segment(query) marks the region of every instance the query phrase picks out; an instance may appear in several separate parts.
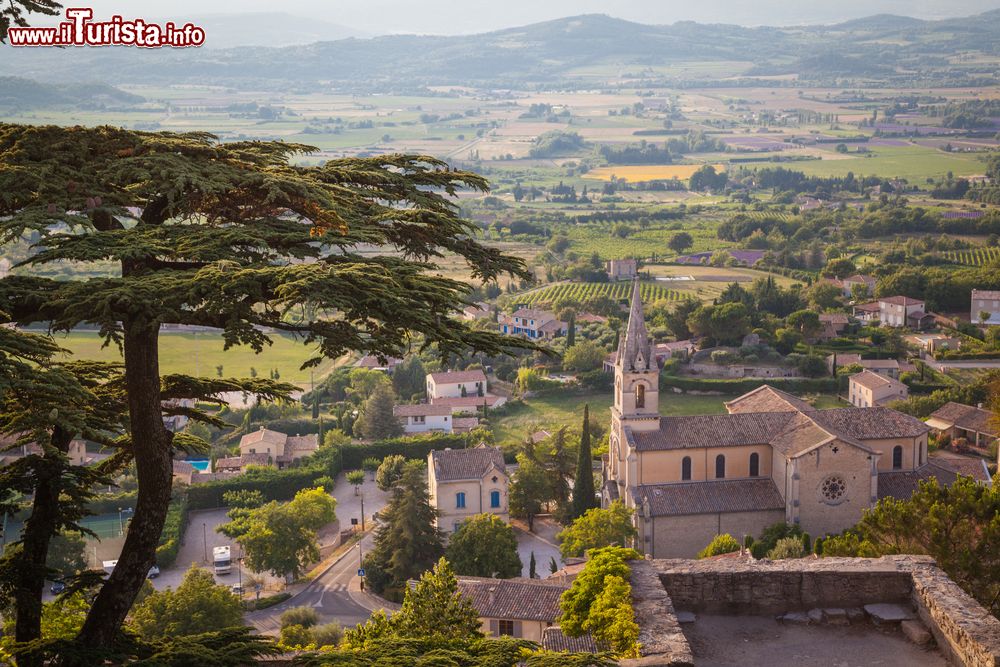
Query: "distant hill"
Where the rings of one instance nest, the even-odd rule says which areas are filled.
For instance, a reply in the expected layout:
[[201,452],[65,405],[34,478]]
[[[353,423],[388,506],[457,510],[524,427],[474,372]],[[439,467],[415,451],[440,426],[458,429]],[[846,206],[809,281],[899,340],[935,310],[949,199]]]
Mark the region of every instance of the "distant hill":
[[186,17],[186,20],[205,29],[207,37],[205,46],[213,49],[246,46],[266,46],[279,47],[323,41],[333,41],[354,37],[367,37],[365,33],[349,27],[315,19],[275,12],[238,14],[218,14]]
[[144,98],[123,91],[109,85],[96,83],[79,84],[47,84],[20,77],[0,77],[0,107],[27,109],[40,107],[63,106],[79,108],[99,108],[118,105],[131,105],[145,102]]
[[[758,27],[680,22],[670,25],[644,25],[600,15],[583,15],[477,35],[443,36],[396,35],[303,43],[311,33],[303,33],[295,45],[149,51],[130,49],[5,50],[0,60],[0,73],[14,73],[39,79],[73,81],[83,78],[120,82],[205,83],[230,86],[309,90],[319,87],[359,91],[396,91],[432,85],[461,84],[510,89],[526,84],[546,86],[594,86],[576,73],[582,69],[607,71],[612,84],[619,73],[629,73],[649,85],[678,83],[656,72],[654,68],[692,61],[732,61],[752,63],[754,75],[798,74],[802,78],[826,85],[863,85],[871,79],[888,86],[975,85],[997,81],[997,72],[981,65],[949,62],[948,55],[976,50],[992,56],[1000,56],[1000,12],[994,11],[971,17],[933,22],[884,14],[830,26]],[[251,19],[267,21],[269,14]],[[328,28],[315,26],[318,33]]]

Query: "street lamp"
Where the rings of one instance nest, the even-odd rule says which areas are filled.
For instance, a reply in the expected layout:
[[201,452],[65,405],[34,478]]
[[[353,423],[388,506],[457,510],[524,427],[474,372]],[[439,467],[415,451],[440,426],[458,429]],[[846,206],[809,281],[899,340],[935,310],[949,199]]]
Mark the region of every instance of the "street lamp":
[[122,506],[118,508],[120,527],[120,535],[124,535],[123,511],[123,510]]
[[361,529],[363,534],[365,530],[365,523],[364,500],[364,492],[361,492]]
[[238,558],[239,589],[240,593],[241,600],[243,596],[242,577],[243,550],[242,544],[240,544],[240,554]]

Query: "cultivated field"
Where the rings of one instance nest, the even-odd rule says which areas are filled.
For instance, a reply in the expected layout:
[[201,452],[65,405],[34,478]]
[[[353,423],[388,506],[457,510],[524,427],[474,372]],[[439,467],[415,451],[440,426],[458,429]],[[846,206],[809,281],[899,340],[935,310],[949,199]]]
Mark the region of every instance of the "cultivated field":
[[[672,179],[687,180],[704,165],[699,164],[694,165],[630,165],[602,167],[588,171],[584,178],[609,181],[613,178],[622,179],[632,182],[642,182],[656,180],[668,180]],[[725,166],[717,163],[715,167],[717,171],[725,171]]]

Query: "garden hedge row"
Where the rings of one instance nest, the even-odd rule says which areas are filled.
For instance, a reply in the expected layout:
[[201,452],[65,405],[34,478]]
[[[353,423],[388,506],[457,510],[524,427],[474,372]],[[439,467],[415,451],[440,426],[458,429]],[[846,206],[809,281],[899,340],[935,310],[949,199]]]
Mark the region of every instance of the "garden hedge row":
[[736,395],[744,394],[763,385],[767,385],[790,392],[829,393],[836,393],[840,387],[839,379],[830,377],[809,379],[797,378],[755,378],[713,379],[673,376],[660,374],[660,389],[676,388],[686,391],[708,391]]
[[465,436],[460,434],[428,434],[430,435],[405,437],[358,445],[345,445],[340,448],[342,464],[344,470],[360,469],[365,458],[375,458],[380,460],[390,455],[402,455],[409,459],[425,459],[431,451],[448,448],[455,449],[465,448],[467,441]]
[[156,561],[158,566],[162,568],[172,566],[176,561],[188,519],[188,509],[189,503],[187,493],[182,490],[175,493],[170,505],[164,526],[156,552]]

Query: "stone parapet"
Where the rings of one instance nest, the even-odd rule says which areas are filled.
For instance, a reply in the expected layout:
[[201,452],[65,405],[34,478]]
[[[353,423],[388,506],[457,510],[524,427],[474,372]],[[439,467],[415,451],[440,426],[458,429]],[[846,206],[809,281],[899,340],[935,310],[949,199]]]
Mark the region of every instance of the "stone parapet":
[[951,663],[968,667],[1000,667],[1000,622],[941,571],[930,557],[910,555],[885,556],[877,559],[854,558],[810,558],[769,561],[736,554],[727,557],[699,560],[649,560],[632,563],[631,579],[636,620],[640,627],[641,659],[621,661],[625,667],[685,667],[695,664],[691,649],[677,619],[676,609],[713,614],[736,615],[769,615],[808,610],[856,608],[878,603],[900,603],[916,610]]

